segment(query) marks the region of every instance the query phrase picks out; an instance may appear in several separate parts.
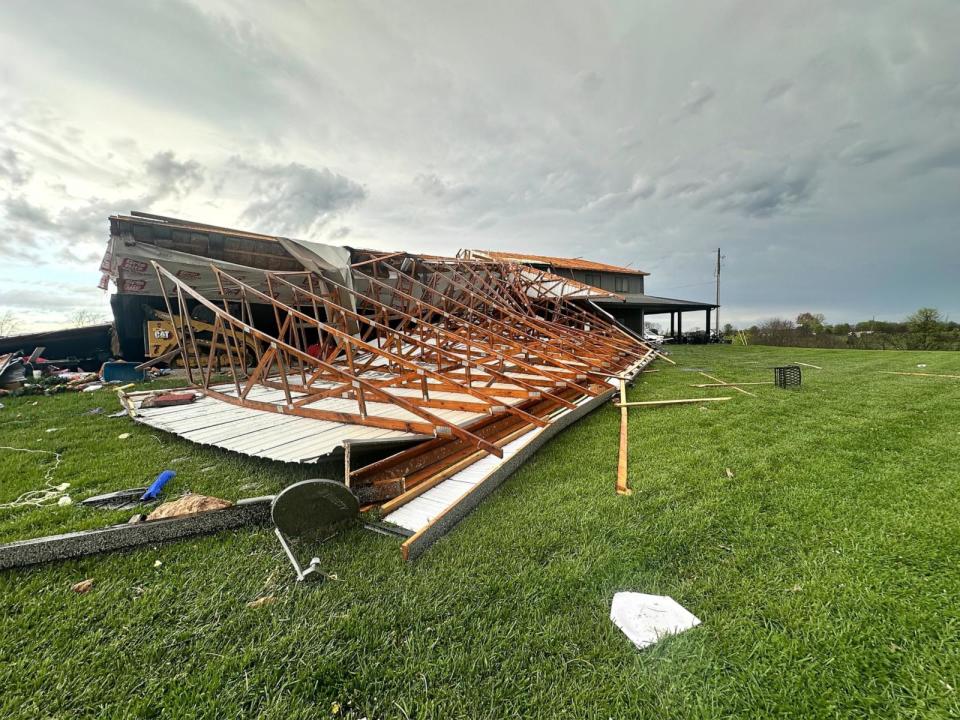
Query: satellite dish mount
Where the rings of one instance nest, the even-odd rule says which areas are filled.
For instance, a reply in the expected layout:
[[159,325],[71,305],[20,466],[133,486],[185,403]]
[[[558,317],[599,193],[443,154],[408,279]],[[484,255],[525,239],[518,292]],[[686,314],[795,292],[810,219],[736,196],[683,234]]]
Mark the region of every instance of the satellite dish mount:
[[313,479],[299,482],[286,488],[274,497],[271,506],[271,516],[276,527],[275,532],[283,549],[294,568],[298,581],[325,577],[319,568],[320,558],[313,557],[306,569],[302,567],[291,547],[290,540],[321,541],[328,539],[359,516],[359,504],[356,498],[344,484],[331,480]]

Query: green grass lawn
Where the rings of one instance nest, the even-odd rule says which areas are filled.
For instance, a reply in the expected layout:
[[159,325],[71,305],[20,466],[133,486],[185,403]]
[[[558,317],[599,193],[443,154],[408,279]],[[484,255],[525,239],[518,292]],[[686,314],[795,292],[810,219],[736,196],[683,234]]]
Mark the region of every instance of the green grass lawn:
[[[605,407],[556,437],[476,511],[414,564],[402,564],[397,541],[357,529],[314,549],[336,582],[299,586],[269,529],[251,529],[135,551],[0,573],[0,717],[419,718],[834,717],[959,717],[960,708],[960,381],[879,374],[885,369],[960,374],[960,354],[724,347],[678,347],[676,368],[659,361],[630,391],[631,400],[734,394],[731,402],[630,411],[630,498],[614,494],[620,411]],[[179,440],[124,420],[82,414],[92,407],[116,410],[112,393],[1,400],[0,445],[60,452],[54,482],[70,482],[73,498],[145,484],[164,467],[179,472],[168,493],[189,489],[233,499],[269,493],[317,470],[254,461]],[[611,597],[620,589],[670,595],[702,619],[702,626],[638,652],[608,619]],[[130,515],[73,507],[0,511],[0,538],[4,541],[122,521]],[[794,360],[811,363],[799,393],[758,385],[755,398],[688,385],[707,380],[683,368],[702,368],[726,380],[769,380],[769,366]],[[0,503],[41,485],[53,456],[0,451]],[[249,609],[246,603],[267,593],[277,597],[273,605]],[[69,586],[93,577],[94,590],[79,596]]]

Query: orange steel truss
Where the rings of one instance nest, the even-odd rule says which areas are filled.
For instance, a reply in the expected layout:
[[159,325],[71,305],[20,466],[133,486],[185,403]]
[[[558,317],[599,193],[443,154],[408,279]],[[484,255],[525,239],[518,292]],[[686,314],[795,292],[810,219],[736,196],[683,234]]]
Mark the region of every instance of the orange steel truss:
[[[376,256],[352,266],[352,288],[308,271],[264,272],[268,293],[254,288],[211,264],[219,289],[219,298],[208,298],[158,263],[153,263],[170,316],[179,319],[173,329],[190,382],[220,401],[264,411],[413,433],[453,442],[458,452],[503,454],[492,425],[514,428],[547,426],[551,408],[574,408],[577,399],[609,392],[611,380],[650,355],[651,349],[605,317],[576,302],[590,291],[572,280],[510,262],[469,260],[394,253]],[[215,354],[205,356],[185,308],[200,305],[213,315],[212,334],[203,345],[225,347],[227,383],[215,379]],[[281,402],[263,402],[250,394],[257,386],[283,391]],[[254,326],[254,305],[266,306],[272,315],[273,327]],[[407,489],[403,483],[384,494],[393,497]]]

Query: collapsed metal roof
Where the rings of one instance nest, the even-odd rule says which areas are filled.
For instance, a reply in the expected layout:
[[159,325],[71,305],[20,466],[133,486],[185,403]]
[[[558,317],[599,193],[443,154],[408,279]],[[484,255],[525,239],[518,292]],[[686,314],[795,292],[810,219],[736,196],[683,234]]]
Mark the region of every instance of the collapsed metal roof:
[[[632,377],[654,358],[654,350],[583,301],[613,295],[517,262],[367,252],[346,268],[323,265],[333,255],[312,244],[288,245],[276,239],[215,229],[235,242],[274,242],[301,266],[296,269],[251,268],[233,262],[239,252],[257,252],[257,248],[237,247],[231,257],[225,241],[219,258],[211,259],[184,252],[184,243],[202,244],[202,238],[180,238],[180,248],[121,237],[111,243],[110,274],[123,287],[125,268],[143,275],[132,292],[159,293],[173,318],[176,341],[190,381],[204,397],[183,407],[143,408],[135,396],[130,407],[137,420],[191,440],[254,456],[290,462],[314,462],[343,448],[346,482],[363,503],[380,504],[385,520],[410,538],[404,543],[404,556],[415,556],[442,530],[466,512],[552,434],[608,399],[623,377]],[[224,346],[226,375],[218,374],[212,354],[205,360],[185,309],[203,307],[214,327],[205,347]],[[360,467],[351,467],[351,453],[383,443],[404,445],[401,451]],[[269,309],[270,326],[255,322],[254,306]],[[178,229],[211,228],[177,222]],[[266,252],[272,265],[280,262],[278,254]],[[119,228],[124,220],[110,219]]]

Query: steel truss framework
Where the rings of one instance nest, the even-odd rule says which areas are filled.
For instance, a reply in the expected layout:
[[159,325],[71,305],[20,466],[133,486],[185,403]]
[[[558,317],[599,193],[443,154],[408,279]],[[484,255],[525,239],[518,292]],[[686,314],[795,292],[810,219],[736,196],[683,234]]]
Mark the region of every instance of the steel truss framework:
[[[578,400],[610,391],[609,381],[653,353],[635,337],[571,299],[584,294],[584,286],[542,271],[512,263],[429,257],[392,253],[353,264],[353,289],[311,272],[266,272],[266,294],[212,265],[219,288],[219,300],[206,297],[158,263],[154,265],[170,315],[181,319],[173,329],[191,383],[221,401],[259,410],[426,435],[436,439],[354,473],[347,481],[376,501],[406,494],[438,468],[449,468],[488,453],[501,456],[505,440],[526,429],[545,427],[558,410],[575,408]],[[213,314],[213,335],[202,343],[224,347],[231,391],[215,378],[214,354],[206,357],[183,310],[192,300]],[[253,325],[253,304],[270,306],[276,324],[269,332]],[[283,391],[280,402],[265,402],[250,394],[257,386]]]

